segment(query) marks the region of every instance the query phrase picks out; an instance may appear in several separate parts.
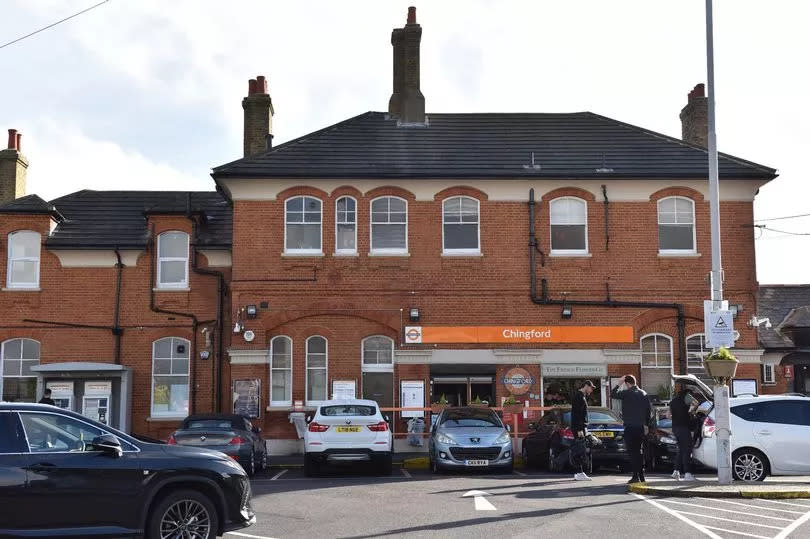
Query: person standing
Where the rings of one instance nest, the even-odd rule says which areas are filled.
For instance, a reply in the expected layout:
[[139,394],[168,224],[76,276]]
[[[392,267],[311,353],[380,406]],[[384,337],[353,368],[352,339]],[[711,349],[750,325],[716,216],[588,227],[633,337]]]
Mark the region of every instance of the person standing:
[[649,426],[652,410],[651,404],[645,392],[637,387],[636,378],[632,375],[626,375],[622,383],[613,388],[611,392],[612,399],[622,400],[622,413],[624,425],[624,437],[629,451],[633,475],[628,483],[645,482],[643,446],[644,439],[649,431]]
[[44,390],[44,392],[43,396],[38,402],[38,403],[51,405],[54,406],[55,404],[54,400],[51,397],[52,393],[51,389],[48,388]]
[[587,451],[585,438],[587,430],[588,420],[588,410],[587,397],[591,395],[595,388],[594,384],[590,380],[586,380],[572,396],[571,427],[574,434],[574,441],[571,449],[572,453],[572,459],[576,472],[574,479],[578,481],[590,481],[591,479],[584,471],[584,463]]
[[692,422],[690,411],[690,405],[687,401],[691,393],[686,389],[681,389],[670,403],[673,433],[677,441],[678,450],[675,469],[672,475],[673,479],[680,480],[682,476],[685,481],[694,481],[695,479],[692,473],[692,455],[693,439],[690,430]]

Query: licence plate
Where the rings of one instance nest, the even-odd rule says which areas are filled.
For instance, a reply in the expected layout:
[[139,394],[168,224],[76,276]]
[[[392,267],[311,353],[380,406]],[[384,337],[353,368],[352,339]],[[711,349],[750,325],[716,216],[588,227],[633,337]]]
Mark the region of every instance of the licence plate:
[[482,460],[478,459],[476,460],[465,460],[465,465],[468,466],[486,466],[490,465],[488,460]]
[[357,426],[339,426],[335,428],[337,432],[361,432],[361,427]]
[[592,433],[593,435],[599,438],[614,438],[615,434],[614,432],[610,431],[596,431]]

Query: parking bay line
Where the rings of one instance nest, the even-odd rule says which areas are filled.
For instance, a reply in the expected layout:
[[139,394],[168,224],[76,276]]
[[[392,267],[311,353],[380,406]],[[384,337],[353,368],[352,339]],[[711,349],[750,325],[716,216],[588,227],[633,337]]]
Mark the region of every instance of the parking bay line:
[[709,501],[713,502],[717,502],[731,504],[746,507],[750,509],[759,509],[768,511],[772,511],[789,513],[794,514],[802,515],[806,512],[799,511],[795,511],[783,509],[777,509],[769,507],[765,507],[757,505],[749,504],[742,503],[728,500],[713,498],[702,498],[697,498],[697,499]]
[[[682,521],[707,535],[713,539],[723,539],[722,537],[708,529],[706,526],[699,524],[671,509],[655,501],[638,494],[633,493],[633,495],[639,499],[648,503],[660,509]],[[766,537],[761,539],[767,539]]]
[[676,511],[681,514],[717,520],[754,526],[768,528],[781,531],[783,528],[776,526],[767,525],[737,520],[729,519],[721,517],[706,515],[684,511]]
[[402,468],[400,469],[403,476],[407,478],[412,478],[412,475],[404,468]]
[[778,535],[773,539],[785,539],[790,536],[788,535],[792,532],[805,523],[810,519],[810,511],[809,511],[803,515],[803,516],[796,520],[790,525],[786,528]]
[[743,536],[747,537],[751,537],[757,539],[771,539],[773,538],[748,533],[711,526],[706,526],[707,529],[715,530]]
[[226,532],[225,536],[226,535],[234,535],[239,537],[243,537],[251,539],[275,539],[271,537],[247,534],[239,532]]
[[[766,515],[753,514],[741,511],[736,511],[725,509],[716,508],[712,508],[713,510],[723,512],[738,514],[742,514],[757,518],[762,518],[772,520],[776,520],[788,522],[793,522],[793,520],[779,517],[766,516]],[[707,507],[705,505],[701,505],[665,499],[663,499],[660,501],[671,504],[684,505],[694,507],[703,508]]]
[[275,475],[269,480],[274,481],[276,480],[283,475],[288,471],[287,469],[283,469]]

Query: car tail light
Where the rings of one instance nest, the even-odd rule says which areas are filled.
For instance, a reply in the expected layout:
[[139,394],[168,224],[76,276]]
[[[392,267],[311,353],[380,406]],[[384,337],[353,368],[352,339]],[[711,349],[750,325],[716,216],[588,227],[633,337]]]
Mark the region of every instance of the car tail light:
[[311,422],[308,427],[308,431],[311,432],[325,432],[329,429],[329,425],[322,425],[315,422]]
[[171,435],[170,435],[167,441],[167,444],[170,445],[177,445],[177,442],[173,434]]
[[235,436],[237,437],[234,437],[230,440],[229,445],[240,445],[248,442],[246,440],[240,436]]
[[704,421],[703,425],[702,434],[704,438],[708,438],[712,437],[716,429],[716,424],[713,418],[707,416]]
[[384,432],[388,431],[388,426],[386,422],[382,421],[380,422],[372,425],[368,425],[369,430],[377,432]]
[[561,437],[567,439],[572,440],[574,439],[574,435],[573,431],[569,428],[561,428],[560,433]]

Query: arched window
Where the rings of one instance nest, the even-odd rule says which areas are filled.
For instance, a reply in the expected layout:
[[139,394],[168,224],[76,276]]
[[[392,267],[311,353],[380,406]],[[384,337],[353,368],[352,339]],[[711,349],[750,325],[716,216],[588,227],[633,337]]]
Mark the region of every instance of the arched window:
[[182,418],[187,416],[189,411],[189,379],[190,357],[190,341],[176,337],[168,337],[153,341],[153,364],[152,401],[151,412],[152,416],[175,417]]
[[406,254],[408,249],[408,234],[407,201],[401,198],[392,196],[382,196],[371,201],[371,225],[370,229],[371,239],[371,254]]
[[393,407],[394,385],[393,364],[394,342],[390,337],[377,335],[365,338],[362,342],[362,395],[364,399],[376,401],[380,407]]
[[327,379],[328,381],[328,346],[327,339],[321,336],[312,336],[307,339],[306,344],[306,401],[308,405],[317,405],[324,401],[328,400]]
[[357,250],[357,204],[355,198],[348,196],[344,196],[337,199],[336,206],[335,227],[336,239],[335,250],[336,254],[355,254]]
[[450,254],[480,253],[480,234],[479,201],[473,198],[464,196],[457,196],[446,199],[443,203],[443,252]]
[[158,280],[157,284],[158,288],[188,288],[189,237],[187,233],[179,231],[162,232],[158,237],[158,268],[157,272]]
[[322,204],[319,199],[309,196],[297,196],[287,200],[285,204],[285,253],[296,254],[322,254]]
[[671,337],[661,334],[649,334],[641,338],[642,371],[640,385],[649,394],[668,398],[671,393],[672,383],[671,375],[673,371],[673,342]]
[[270,406],[292,406],[292,340],[286,336],[277,336],[272,338],[270,346]]
[[551,254],[588,254],[587,231],[587,204],[584,200],[573,197],[559,197],[550,202]]
[[689,336],[686,341],[687,359],[687,365],[689,370],[699,370],[702,375],[703,369],[703,362],[705,357],[712,351],[706,347],[704,334],[694,334],[696,335]]
[[688,198],[675,196],[664,198],[658,201],[658,217],[659,251],[664,254],[696,253],[696,246],[694,201]]
[[9,233],[8,241],[7,288],[39,288],[41,236],[38,232],[26,230]]
[[0,351],[0,389],[0,401],[15,402],[36,402],[37,375],[30,369],[40,363],[40,342],[26,338],[18,338],[3,342]]

